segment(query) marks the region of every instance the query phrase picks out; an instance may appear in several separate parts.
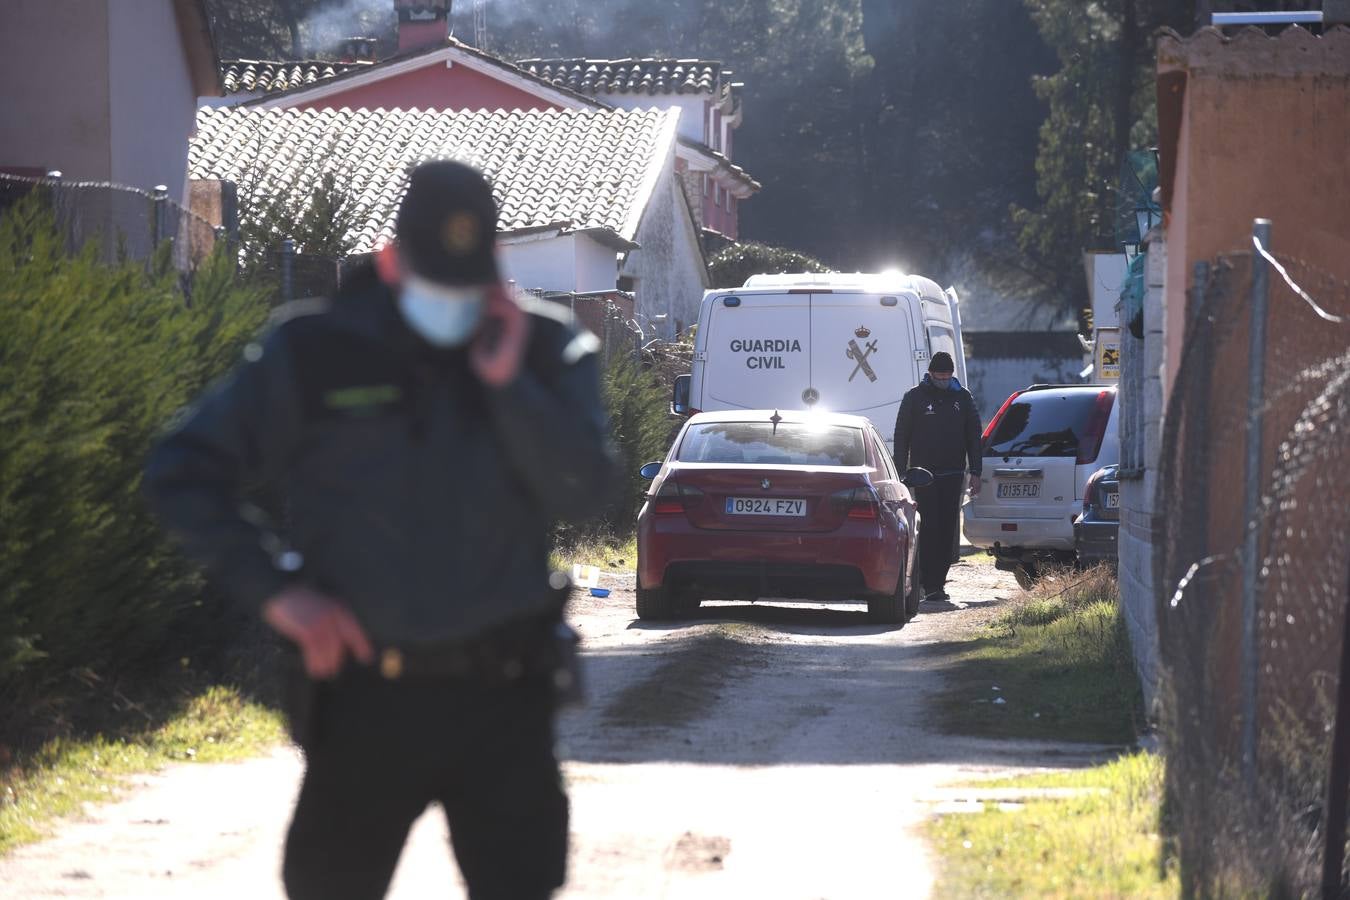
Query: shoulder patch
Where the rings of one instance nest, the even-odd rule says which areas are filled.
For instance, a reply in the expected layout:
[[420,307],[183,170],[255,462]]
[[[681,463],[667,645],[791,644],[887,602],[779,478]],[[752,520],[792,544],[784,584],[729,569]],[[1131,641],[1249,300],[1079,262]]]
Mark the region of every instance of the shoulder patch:
[[528,294],[518,295],[517,301],[522,309],[528,314],[542,318],[549,319],[565,326],[574,327],[575,323],[574,316],[570,308],[561,303],[547,300]]
[[290,301],[279,306],[271,313],[268,323],[273,328],[296,319],[328,313],[332,308],[332,302],[327,297],[314,297]]
[[570,341],[563,350],[562,355],[563,362],[567,365],[573,365],[588,355],[596,353],[601,349],[601,343],[598,337],[584,329],[576,332]]

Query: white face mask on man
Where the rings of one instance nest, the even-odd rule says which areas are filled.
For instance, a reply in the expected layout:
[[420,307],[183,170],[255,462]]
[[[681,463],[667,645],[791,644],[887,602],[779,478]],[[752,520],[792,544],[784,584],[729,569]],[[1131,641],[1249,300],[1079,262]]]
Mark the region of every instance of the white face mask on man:
[[407,325],[427,342],[438,347],[452,347],[464,344],[472,336],[481,318],[486,299],[486,288],[481,286],[452,287],[435,283],[411,274],[405,274],[398,300],[398,307]]

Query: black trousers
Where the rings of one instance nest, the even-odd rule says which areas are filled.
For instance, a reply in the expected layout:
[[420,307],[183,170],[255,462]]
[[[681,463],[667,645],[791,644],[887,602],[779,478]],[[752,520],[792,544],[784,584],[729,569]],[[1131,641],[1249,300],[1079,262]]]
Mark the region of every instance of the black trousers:
[[943,590],[952,561],[952,549],[958,537],[962,493],[968,479],[964,473],[937,476],[931,485],[915,489],[915,494],[921,520],[918,552],[920,558],[921,574],[925,594]]
[[[543,900],[565,881],[569,811],[553,749],[554,691],[547,679],[537,676],[493,683],[467,678],[385,680],[373,670],[349,664],[336,681],[319,687],[311,734],[306,741],[307,768],[287,840],[283,876],[291,900],[373,900],[384,896],[410,827],[431,802],[440,802],[448,819],[453,849],[473,900]],[[428,886],[428,897],[448,893]]]

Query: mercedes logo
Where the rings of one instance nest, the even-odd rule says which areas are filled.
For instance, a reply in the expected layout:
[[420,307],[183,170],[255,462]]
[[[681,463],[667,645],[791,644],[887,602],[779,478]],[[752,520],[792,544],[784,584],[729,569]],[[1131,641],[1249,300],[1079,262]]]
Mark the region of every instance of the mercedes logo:
[[804,405],[811,406],[818,402],[819,398],[819,392],[813,388],[808,388],[801,394]]
[[761,487],[763,490],[767,490],[771,487],[771,483],[768,478],[764,478],[761,482]]

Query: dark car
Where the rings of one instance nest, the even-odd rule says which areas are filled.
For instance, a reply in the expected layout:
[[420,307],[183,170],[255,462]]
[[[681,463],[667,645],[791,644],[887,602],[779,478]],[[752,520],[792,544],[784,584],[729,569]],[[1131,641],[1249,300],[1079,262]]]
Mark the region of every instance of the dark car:
[[1074,522],[1074,533],[1078,565],[1087,566],[1104,562],[1115,568],[1118,561],[1119,499],[1118,465],[1108,465],[1097,470],[1089,479],[1084,490],[1083,509]]
[[922,590],[914,550],[918,524],[917,509],[909,487],[931,482],[931,474],[919,468],[899,475],[882,439],[866,417],[823,413],[743,410],[696,414],[683,426],[664,462],[645,465],[641,473],[654,481],[638,518],[637,615],[644,619],[667,619],[693,612],[704,597],[753,600],[762,596],[796,599],[864,601],[872,620],[901,625],[917,612]]

